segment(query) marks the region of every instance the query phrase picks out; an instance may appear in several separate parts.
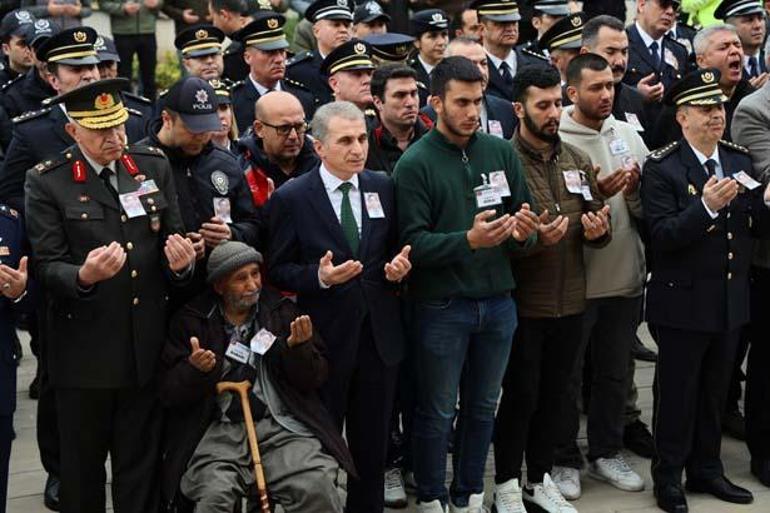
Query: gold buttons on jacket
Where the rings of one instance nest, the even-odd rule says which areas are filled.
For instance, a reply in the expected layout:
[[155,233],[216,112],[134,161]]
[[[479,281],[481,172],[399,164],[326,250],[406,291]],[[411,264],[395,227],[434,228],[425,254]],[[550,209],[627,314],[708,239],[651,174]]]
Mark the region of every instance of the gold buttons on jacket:
[[140,301],[138,297],[135,297],[133,300],[133,305],[138,305]]
[[88,219],[88,214],[84,212],[85,213],[82,213],[80,217],[85,220],[86,219]]
[[131,276],[132,278],[136,278],[138,276],[138,272],[136,270],[132,270],[131,272]]
[[732,240],[733,238],[733,234],[730,232],[728,232],[727,235],[728,240]]
[[128,217],[124,214],[122,214],[121,217],[121,222],[126,223],[128,219]]
[[732,274],[733,273],[729,272],[727,274],[727,279],[730,280],[732,279]]
[[133,249],[133,243],[129,241],[129,242],[126,243],[126,247],[129,251]]
[[735,255],[731,252],[728,253],[728,258],[729,260],[733,260],[734,256]]

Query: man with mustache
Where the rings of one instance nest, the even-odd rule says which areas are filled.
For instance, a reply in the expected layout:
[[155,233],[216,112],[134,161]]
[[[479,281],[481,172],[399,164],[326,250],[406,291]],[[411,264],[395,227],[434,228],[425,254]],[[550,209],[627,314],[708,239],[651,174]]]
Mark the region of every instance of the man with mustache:
[[[598,190],[591,161],[581,150],[559,139],[562,91],[561,78],[556,69],[528,67],[520,71],[514,79],[515,110],[520,122],[513,139],[513,145],[526,170],[527,183],[533,197],[533,207],[540,217],[537,249],[515,258],[514,271],[519,322],[504,381],[503,392],[495,428],[495,504],[498,513],[524,513],[524,501],[536,504],[549,513],[575,513],[575,509],[565,501],[550,476],[563,396],[581,343],[582,315],[586,305],[583,246],[601,248],[610,242],[608,208]],[[523,486],[521,469],[526,451],[528,485]]]
[[414,45],[417,51],[415,55],[408,63],[417,73],[417,80],[422,86],[419,91],[420,103],[421,108],[426,104],[430,87],[430,73],[437,63],[443,58],[449,39],[449,21],[444,11],[440,9],[428,9],[416,13],[410,22],[410,34],[415,38]]
[[[259,224],[248,187],[234,155],[211,142],[212,134],[222,126],[217,114],[218,102],[216,93],[209,83],[198,77],[187,77],[174,84],[169,90],[159,119],[150,124],[150,134],[142,143],[160,148],[166,155],[171,165],[171,174],[178,192],[180,212],[185,232],[194,243],[198,259],[205,259],[212,249],[225,240],[237,240],[255,246],[259,245]],[[172,297],[172,308],[178,307],[202,290],[205,279],[203,265],[197,267],[192,282]],[[217,213],[221,203],[229,205],[229,219]]]
[[222,50],[222,44],[226,34],[212,25],[204,24],[198,24],[183,30],[177,35],[174,41],[175,46],[182,56],[182,63],[187,75],[200,77],[205,80],[220,79],[224,69]]
[[286,91],[296,96],[302,104],[308,119],[312,116],[317,105],[313,93],[303,85],[291,79],[286,78],[288,41],[285,36],[283,27],[286,21],[283,15],[270,12],[256,13],[253,21],[232,36],[244,46],[243,55],[249,69],[248,77],[234,85],[232,92],[235,117],[239,132],[244,133],[253,124],[255,117],[255,104],[259,98],[271,91]]
[[648,117],[655,118],[660,111],[660,101],[665,91],[687,72],[688,55],[687,48],[666,35],[673,25],[680,2],[676,0],[638,0],[636,4],[637,14],[635,23],[627,28],[629,43],[628,70],[623,78],[624,82],[637,88],[643,95],[648,105]]
[[269,281],[283,290],[297,292],[297,305],[309,315],[328,348],[329,378],[322,390],[322,397],[340,433],[344,429],[359,479],[349,480],[346,511],[365,513],[383,513],[385,454],[398,365],[404,354],[404,337],[397,291],[398,285],[410,272],[409,246],[398,247],[393,186],[390,178],[383,174],[365,169],[368,141],[364,114],[351,102],[334,102],[320,107],[312,120],[313,145],[322,162],[318,167],[277,189],[270,199],[268,210],[270,241],[267,261]]
[[[180,234],[182,227],[176,192],[167,160],[158,148],[126,144],[124,124],[128,118],[119,91],[128,84],[121,78],[90,83],[58,97],[70,117],[65,129],[77,144],[29,170],[26,186],[26,221],[38,277],[45,290],[46,311],[45,332],[47,365],[55,395],[60,445],[61,511],[65,513],[101,512],[105,510],[105,461],[110,455],[113,474],[113,503],[115,510],[142,513],[159,509],[158,487],[159,442],[162,428],[156,385],[156,367],[166,335],[167,296],[171,285],[178,286],[190,279],[195,260],[194,243]],[[63,55],[80,51],[70,46]]]
[[716,68],[704,68],[690,74],[668,91],[664,101],[676,109],[676,120],[681,126],[683,138],[651,154],[644,166],[642,189],[643,206],[655,265],[647,289],[647,322],[655,328],[659,354],[656,375],[655,457],[651,468],[658,508],[670,513],[685,513],[689,510],[681,483],[682,472],[686,470],[686,490],[696,493],[706,493],[728,503],[747,504],[753,501],[753,494],[726,479],[720,457],[722,416],[740,333],[749,320],[749,273],[755,233],[766,234],[768,191],[745,180],[753,167],[747,148],[722,140],[726,124],[725,104],[727,99]]
[[744,56],[743,69],[743,74],[754,88],[759,88],[767,81],[769,76],[765,60],[764,44],[766,36],[766,17],[764,8],[760,2],[751,0],[723,0],[715,11],[715,17],[720,20],[735,27],[742,44]]
[[350,0],[317,0],[309,6],[304,15],[305,19],[313,23],[313,32],[318,46],[317,50],[304,52],[295,56],[287,62],[287,76],[293,80],[305,85],[314,94],[316,105],[322,105],[333,101],[333,95],[328,84],[328,76],[322,72],[321,65],[324,59],[336,48],[352,38],[352,30],[353,12]]
[[[568,68],[568,94],[573,104],[563,110],[559,130],[562,140],[585,151],[597,169],[597,183],[610,208],[612,241],[600,250],[585,248],[587,306],[583,316],[581,346],[571,370],[571,384],[564,402],[565,413],[561,419],[563,433],[571,433],[568,440],[575,441],[579,427],[577,397],[586,347],[591,342],[591,399],[588,414],[589,451],[588,455],[590,475],[624,491],[641,491],[644,486],[643,480],[630,467],[623,456],[624,413],[628,388],[627,378],[632,346],[638,326],[645,278],[645,253],[636,222],[643,217],[639,193],[640,164],[649,152],[634,127],[612,116],[615,85],[614,77],[608,62],[598,55],[587,53],[574,58]],[[562,461],[558,472],[554,471],[554,479],[565,497],[576,499],[581,493],[579,468],[583,458],[578,454],[576,464],[568,466]]]

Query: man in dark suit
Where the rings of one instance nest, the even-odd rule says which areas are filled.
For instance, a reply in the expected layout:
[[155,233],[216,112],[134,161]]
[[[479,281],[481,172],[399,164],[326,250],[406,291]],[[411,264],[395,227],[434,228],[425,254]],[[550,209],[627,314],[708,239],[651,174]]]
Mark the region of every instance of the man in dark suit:
[[687,72],[688,50],[666,34],[672,27],[676,19],[676,11],[680,2],[674,0],[638,0],[636,22],[627,29],[629,44],[628,68],[624,78],[625,83],[635,87],[643,94],[648,105],[648,118],[655,118],[660,109],[660,100],[665,92]]
[[655,437],[656,453],[653,459],[652,472],[658,506],[666,512],[686,513],[687,505],[681,485],[681,471],[686,470],[688,491],[707,493],[727,502],[745,504],[752,502],[752,493],[733,484],[725,477],[720,457],[722,415],[740,332],[749,319],[749,273],[752,251],[752,225],[765,223],[768,214],[758,183],[750,184],[743,176],[752,171],[752,162],[746,148],[721,140],[725,126],[724,103],[727,99],[719,85],[719,70],[701,69],[690,74],[668,91],[664,102],[677,108],[676,119],[682,128],[683,138],[651,154],[642,174],[642,199],[655,264],[647,291],[647,320],[655,331],[659,350],[656,379]]
[[26,220],[38,275],[46,294],[47,366],[55,391],[60,441],[61,492],[60,505],[62,513],[97,513],[105,511],[105,460],[110,453],[113,472],[113,503],[116,510],[138,513],[156,511],[159,506],[156,474],[161,424],[155,384],[156,366],[165,337],[168,284],[185,282],[193,271],[195,252],[192,242],[178,234],[183,230],[169,164],[160,150],[151,147],[125,146],[124,124],[128,117],[119,92],[128,82],[120,78],[88,84],[60,97],[72,120],[65,129],[77,143],[59,156],[30,169],[26,183]]
[[411,21],[411,35],[415,38],[414,45],[416,49],[414,56],[410,59],[408,64],[417,72],[417,81],[424,86],[419,89],[420,103],[421,108],[426,105],[430,86],[430,73],[437,63],[443,58],[449,39],[449,21],[445,12],[440,9],[428,9],[416,13]]
[[719,5],[714,13],[715,18],[735,27],[741,42],[744,55],[743,62],[743,76],[756,88],[761,87],[768,78],[765,54],[763,46],[766,38],[765,13],[763,5],[758,2],[748,2],[744,0],[723,0]]
[[310,315],[323,339],[328,341],[329,379],[323,390],[324,401],[341,432],[343,425],[360,480],[348,484],[347,511],[362,513],[382,513],[386,443],[398,365],[404,353],[404,337],[395,285],[410,271],[409,247],[398,249],[393,184],[387,176],[363,169],[367,153],[367,135],[363,112],[350,102],[334,102],[319,108],[313,120],[314,146],[322,161],[318,168],[287,183],[275,192],[269,204],[270,235],[268,273],[271,282],[282,289],[296,292],[299,307]]
[[305,86],[291,79],[285,79],[288,42],[283,31],[285,19],[281,14],[266,12],[256,15],[253,21],[233,36],[244,45],[244,57],[249,67],[249,75],[233,87],[233,108],[239,132],[246,132],[254,122],[256,101],[263,95],[271,91],[286,91],[295,95],[302,103],[307,118],[311,119],[317,105],[312,94]]

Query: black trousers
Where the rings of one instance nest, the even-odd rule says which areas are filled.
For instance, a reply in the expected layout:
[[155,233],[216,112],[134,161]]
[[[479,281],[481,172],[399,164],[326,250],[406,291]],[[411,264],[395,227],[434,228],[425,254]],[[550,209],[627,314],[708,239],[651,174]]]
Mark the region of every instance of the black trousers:
[[13,423],[13,415],[0,415],[0,513],[5,513],[6,509],[7,495],[7,489],[9,473],[9,467],[11,447],[14,436]]
[[653,422],[656,451],[652,464],[652,476],[656,485],[680,483],[682,471],[686,470],[688,479],[711,479],[722,475],[723,469],[720,457],[721,443],[721,422],[740,333],[740,329],[724,333],[707,333],[656,326],[659,349],[655,383],[655,408]]
[[767,313],[770,306],[770,269],[755,267],[752,270],[751,295],[751,317],[752,321],[750,325],[751,348],[748,358],[748,362],[745,407],[747,435],[747,444],[753,460],[770,460],[770,371],[770,342],[764,321],[764,317]]
[[38,360],[37,374],[39,389],[39,395],[37,407],[36,436],[42,464],[47,473],[56,477],[60,476],[60,458],[58,421],[56,407],[55,390],[50,381],[48,369],[48,349],[47,338],[51,335],[47,334],[45,301],[41,296],[39,305],[35,312],[36,323]]
[[581,343],[583,315],[574,315],[560,318],[520,318],[503,383],[503,392],[496,419],[494,438],[494,452],[496,467],[495,481],[499,484],[515,478],[520,479],[522,463],[526,452],[528,482],[542,482],[543,474],[551,471],[557,434],[568,382]]
[[138,55],[140,79],[143,95],[154,101],[156,97],[155,70],[157,63],[157,45],[155,33],[151,34],[125,35],[115,35],[114,40],[117,52],[121,60],[118,64],[118,76],[132,80],[132,67],[134,55]]
[[112,473],[112,498],[115,511],[123,513],[153,513],[159,509],[159,463],[162,414],[154,384],[140,388],[118,389],[76,389],[56,388],[56,399],[61,440],[60,509],[61,513],[105,513],[105,463],[108,453],[111,457]]
[[356,355],[346,355],[344,361],[331,357],[329,378],[322,391],[322,397],[340,432],[344,429],[350,451],[360,479],[348,482],[346,511],[360,513],[382,513],[384,506],[384,476],[389,428],[399,366],[386,366],[381,360],[372,335],[371,324],[367,318],[363,323],[360,331],[358,351]]

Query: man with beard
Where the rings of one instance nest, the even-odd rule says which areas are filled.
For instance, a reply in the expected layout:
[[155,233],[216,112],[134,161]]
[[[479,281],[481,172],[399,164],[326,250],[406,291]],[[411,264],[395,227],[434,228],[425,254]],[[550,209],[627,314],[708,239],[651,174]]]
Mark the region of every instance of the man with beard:
[[318,158],[313,149],[311,139],[306,133],[308,128],[302,106],[294,96],[285,92],[274,92],[260,98],[255,105],[256,115],[252,132],[248,132],[238,141],[239,165],[244,172],[255,206],[260,207],[266,203],[271,188],[279,188],[288,181],[313,169],[318,163]]
[[318,47],[317,51],[308,51],[297,55],[288,61],[286,74],[289,78],[306,86],[314,94],[316,105],[322,105],[333,101],[333,95],[328,83],[328,76],[321,70],[321,64],[333,50],[351,39],[353,14],[349,0],[316,0],[305,12],[305,19],[313,23],[313,33],[316,39]]
[[375,67],[372,58],[371,45],[362,41],[354,39],[340,45],[323,60],[321,67],[321,72],[324,76],[328,76],[328,84],[333,93],[335,101],[348,101],[354,104],[366,114],[368,128],[373,127],[376,122],[376,112],[372,107],[371,81],[372,73]]
[[175,46],[182,56],[182,63],[187,75],[196,76],[208,81],[221,78],[224,68],[222,52],[222,44],[226,35],[220,30],[212,25],[200,24],[185,29],[178,34],[174,41]]
[[[483,28],[482,35],[484,47],[491,65],[489,68],[488,93],[512,102],[512,89],[513,79],[518,69],[526,64],[525,58],[516,52],[514,48],[518,40],[518,23],[521,18],[517,3],[511,0],[474,0],[471,6],[476,9],[480,21]],[[541,57],[542,63],[548,62],[546,58]]]
[[[225,240],[237,240],[257,247],[259,240],[259,225],[246,183],[235,158],[231,153],[211,143],[212,132],[219,130],[221,125],[217,115],[218,102],[215,92],[209,83],[197,77],[187,77],[174,84],[166,95],[165,104],[160,116],[150,127],[150,134],[143,143],[161,148],[171,163],[171,172],[177,190],[181,218],[188,237],[194,242],[198,259],[203,259],[209,251]],[[179,306],[201,291],[204,281],[205,273],[202,265],[197,267],[192,283],[173,298],[172,309]],[[222,211],[223,204],[227,207]]]
[[396,163],[405,150],[431,129],[434,124],[427,115],[419,113],[418,108],[419,102],[417,80],[417,74],[413,68],[397,65],[387,65],[379,68],[372,74],[371,90],[375,107],[378,111],[379,125],[369,132],[369,149],[366,165],[368,169],[384,171],[391,176]]
[[430,89],[430,73],[435,66],[444,56],[449,38],[448,19],[444,11],[437,9],[428,9],[416,13],[410,23],[410,33],[415,38],[414,45],[417,51],[415,56],[407,63],[417,72],[417,80],[423,86],[418,90],[421,108],[427,103],[428,93]]
[[[584,255],[586,268],[586,309],[583,316],[581,344],[576,356],[560,420],[563,436],[572,443],[577,437],[580,415],[577,409],[577,397],[583,372],[582,365],[589,340],[591,344],[591,369],[589,377],[592,393],[588,414],[588,455],[590,475],[621,490],[638,491],[644,488],[643,480],[631,468],[622,455],[625,421],[624,416],[627,394],[631,349],[639,322],[645,277],[645,254],[638,228],[642,213],[638,187],[640,175],[640,164],[649,152],[634,127],[612,116],[615,82],[608,62],[600,56],[588,53],[576,57],[568,67],[568,94],[573,104],[563,110],[559,131],[562,140],[585,151],[597,169],[597,183],[610,208],[612,239],[608,245],[600,250],[587,248]],[[576,465],[554,469],[554,479],[565,496],[574,499],[581,496],[580,471],[582,458],[578,453]]]
[[[697,65],[700,69],[715,68],[720,71],[720,86],[728,99],[724,105],[727,130],[724,135],[725,140],[730,140],[731,136],[730,130],[733,112],[741,100],[755,90],[744,76],[743,68],[744,56],[740,39],[734,26],[723,24],[713,25],[698,32],[694,40],[694,49]],[[653,131],[652,148],[659,148],[681,138],[681,126],[675,122],[676,110],[674,106],[668,105],[663,108]]]
[[735,27],[742,45],[744,54],[743,71],[744,78],[748,79],[753,88],[760,88],[769,78],[763,45],[766,37],[766,29],[764,8],[759,2],[743,0],[723,0],[715,11],[715,17],[720,20]]
[[671,29],[676,18],[676,12],[679,5],[679,0],[638,0],[636,4],[637,13],[636,22],[627,29],[629,44],[628,69],[623,79],[625,83],[635,87],[643,94],[648,105],[648,117],[652,119],[656,118],[661,108],[660,101],[665,91],[669,88],[687,72],[688,53],[685,47],[666,35]]
[[749,273],[755,233],[766,233],[768,191],[743,189],[739,171],[753,169],[747,148],[722,140],[727,115],[723,106],[727,99],[716,68],[693,71],[668,92],[664,101],[676,108],[676,121],[681,125],[683,138],[653,153],[644,165],[642,191],[643,205],[655,263],[647,289],[647,321],[655,327],[659,356],[656,372],[655,457],[651,468],[658,507],[667,512],[686,513],[688,509],[682,484],[682,472],[686,471],[686,490],[696,493],[706,493],[728,503],[747,504],[753,501],[753,494],[726,479],[720,456],[722,415],[741,330],[749,321]]
[[[209,0],[208,5],[211,23],[229,37],[252,21],[252,11],[249,6],[248,0]],[[223,56],[224,69],[222,77],[232,81],[239,81],[245,79],[249,72],[248,67],[243,58],[243,45],[237,41],[232,41],[225,50]],[[266,1],[268,10],[270,3]]]
[[[519,71],[514,79],[515,110],[520,122],[513,139],[513,145],[526,170],[527,183],[533,197],[533,209],[539,213],[538,244],[530,254],[516,258],[513,265],[517,287],[515,292],[519,321],[503,385],[503,391],[495,427],[495,504],[498,513],[520,513],[524,511],[523,501],[532,502],[549,513],[576,513],[564,499],[550,477],[563,395],[581,343],[582,315],[586,305],[583,254],[584,246],[599,248],[610,242],[608,211],[597,188],[591,161],[580,149],[560,141],[558,132],[561,110],[562,89],[560,75],[552,68],[529,68]],[[526,451],[528,486],[521,486],[521,469]]]
[[[483,101],[480,107],[480,119],[479,130],[494,136],[501,137],[507,140],[512,137],[518,121],[514,113],[512,103],[491,94],[487,94],[487,88],[489,77],[489,70],[488,57],[483,47],[476,39],[465,36],[461,36],[452,40],[447,47],[447,56],[461,56],[467,58],[476,65],[482,75],[484,92]],[[436,114],[431,105],[428,105],[422,109],[435,124]]]
[[26,38],[28,26],[33,24],[35,19],[27,10],[14,10],[4,16],[0,25],[0,38],[2,38],[2,48],[4,56],[4,68],[0,70],[0,84],[4,84],[20,75],[24,74],[33,66],[32,53]]
[[286,91],[296,96],[302,104],[308,119],[315,111],[316,104],[312,93],[304,86],[290,79],[285,78],[288,42],[284,33],[285,17],[276,13],[266,12],[255,15],[254,20],[233,36],[244,46],[244,58],[249,68],[249,74],[244,80],[234,85],[232,93],[236,123],[240,132],[244,134],[254,121],[254,106],[260,97],[271,91]]
[[[438,116],[437,126],[413,145],[400,159],[394,171],[401,242],[411,245],[415,269],[408,286],[409,299],[413,301],[412,349],[417,366],[416,409],[413,427],[413,456],[419,513],[443,512],[446,503],[451,502],[453,510],[481,513],[484,494],[484,466],[492,437],[495,411],[517,321],[511,290],[515,288],[510,259],[513,253],[534,246],[539,219],[530,209],[531,200],[520,161],[509,142],[477,131],[483,94],[483,78],[477,67],[466,58],[457,56],[444,58],[433,71],[431,103]],[[445,488],[447,445],[462,378],[460,409],[453,453],[463,457],[457,459],[451,491]]]

